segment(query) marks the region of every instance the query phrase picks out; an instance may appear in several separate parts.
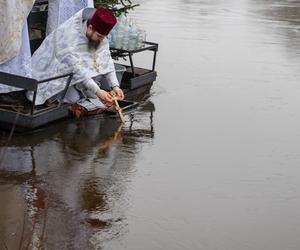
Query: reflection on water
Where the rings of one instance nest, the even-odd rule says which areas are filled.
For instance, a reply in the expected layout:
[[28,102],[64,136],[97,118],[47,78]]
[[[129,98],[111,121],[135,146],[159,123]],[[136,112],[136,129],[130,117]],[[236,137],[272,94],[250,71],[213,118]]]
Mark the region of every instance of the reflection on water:
[[[120,129],[117,120],[88,119],[84,121],[59,123],[35,134],[14,137],[6,150],[6,156],[1,164],[0,179],[0,248],[16,249],[32,244],[50,249],[192,249],[251,249],[278,250],[287,249],[298,250],[300,229],[299,149],[300,145],[299,135],[300,26],[299,1],[279,0],[138,0],[142,4],[132,15],[147,32],[148,40],[160,43],[157,63],[158,79],[154,85],[151,100],[131,115],[126,116],[126,126]],[[137,63],[149,62],[148,56],[136,55]]]
[[154,138],[153,119],[154,104],[148,101],[138,110],[129,116],[125,127],[121,126],[117,119],[109,119],[91,118],[80,121],[64,122],[56,126],[47,127],[35,134],[23,135],[15,135],[6,150],[1,164],[0,177],[0,195],[1,199],[0,214],[0,223],[1,250],[5,246],[9,249],[33,247],[39,248],[44,246],[48,249],[94,249],[102,246],[103,242],[117,238],[126,231],[126,208],[128,204],[126,191],[130,182],[130,177],[135,171],[135,157],[143,143],[147,143]]
[[[249,13],[254,14],[254,19],[252,20],[258,24],[264,23],[268,30],[268,32],[273,33],[273,35],[283,41],[286,46],[290,58],[296,57],[298,61],[300,57],[299,48],[300,50],[300,3],[297,1],[287,1],[279,0],[271,1],[265,0],[261,1],[253,0],[249,2]],[[270,41],[273,42],[273,40]]]

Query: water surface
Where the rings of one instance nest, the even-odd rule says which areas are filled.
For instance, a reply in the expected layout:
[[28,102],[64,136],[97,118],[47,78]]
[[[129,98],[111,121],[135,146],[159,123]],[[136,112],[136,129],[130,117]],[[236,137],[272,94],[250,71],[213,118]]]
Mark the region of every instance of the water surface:
[[[0,180],[0,248],[17,249],[21,243],[26,246],[29,241],[46,249],[201,249],[277,250],[300,248],[300,187],[299,153],[300,143],[300,98],[300,5],[299,1],[277,0],[229,0],[225,1],[211,0],[140,0],[140,5],[132,15],[147,32],[148,40],[160,43],[157,64],[158,78],[152,90],[150,99],[130,116],[126,116],[126,125],[120,128],[117,120],[89,119],[85,121],[64,122],[29,135],[15,136],[7,147],[4,135],[1,143],[6,155],[1,163]],[[150,54],[136,56],[135,60],[142,65],[151,65]]]

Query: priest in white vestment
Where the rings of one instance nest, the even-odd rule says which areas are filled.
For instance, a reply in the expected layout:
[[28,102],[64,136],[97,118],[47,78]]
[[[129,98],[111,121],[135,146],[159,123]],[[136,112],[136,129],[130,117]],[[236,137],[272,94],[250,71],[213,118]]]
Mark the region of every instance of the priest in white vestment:
[[[71,82],[71,86],[67,94],[66,99],[70,102],[76,102],[83,96],[89,98],[97,97],[104,103],[112,103],[112,97],[109,92],[101,90],[94,78],[104,78],[109,84],[111,88],[121,100],[124,98],[123,90],[120,89],[109,47],[107,36],[117,21],[116,17],[108,10],[103,8],[93,9],[89,7],[78,12],[73,16],[48,35],[42,44],[32,57],[32,70],[33,78],[40,80],[72,72],[74,74]],[[42,104],[50,98],[60,93],[64,90],[66,79],[59,79],[53,81],[40,84],[37,92],[36,105]],[[33,92],[28,92],[27,97],[32,101]]]

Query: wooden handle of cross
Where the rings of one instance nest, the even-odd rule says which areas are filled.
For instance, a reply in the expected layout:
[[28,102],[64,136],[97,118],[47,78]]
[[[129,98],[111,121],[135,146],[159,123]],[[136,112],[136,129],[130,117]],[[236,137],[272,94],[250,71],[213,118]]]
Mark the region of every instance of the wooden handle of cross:
[[118,102],[119,98],[116,95],[114,91],[111,91],[110,93],[113,98],[115,110],[118,112],[120,119],[122,123],[125,123],[125,119],[121,108],[120,107]]

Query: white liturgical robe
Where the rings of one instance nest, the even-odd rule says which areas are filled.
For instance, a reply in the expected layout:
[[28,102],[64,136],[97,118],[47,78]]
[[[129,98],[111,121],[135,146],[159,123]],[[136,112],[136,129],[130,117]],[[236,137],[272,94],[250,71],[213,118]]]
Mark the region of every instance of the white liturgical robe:
[[61,24],[67,20],[80,10],[84,8],[89,7],[93,8],[94,4],[92,0],[49,0],[48,3],[48,10],[47,31],[46,29],[48,35],[49,34],[54,30]]
[[[31,76],[31,61],[30,63],[31,56],[27,23],[26,20],[29,13],[33,5],[34,0],[1,0],[0,3],[0,71],[29,77]],[[7,93],[13,91],[21,90],[21,89],[6,85],[0,83],[0,93]]]
[[[22,34],[22,42],[21,47],[18,54],[14,57],[8,61],[2,64],[0,64],[0,71],[3,72],[19,75],[27,77],[31,77],[31,53],[30,48],[28,31],[27,22],[24,23]],[[3,84],[1,84],[1,79],[0,82],[0,93],[9,93],[9,92],[22,90],[22,89]]]
[[[110,53],[108,40],[106,38],[102,41],[97,49],[89,47],[88,40],[85,34],[85,28],[83,24],[83,9],[65,22],[50,34],[46,38],[42,44],[32,57],[32,72],[33,78],[40,80],[72,72],[74,75],[71,84],[72,85],[79,83],[86,83],[85,86],[94,92],[98,87],[95,88],[95,84],[92,78],[101,75],[113,75],[112,79],[116,79],[115,84],[118,84],[115,72],[114,64]],[[43,104],[46,100],[62,91],[65,88],[66,78],[40,84],[37,92],[36,105]],[[27,97],[32,101],[32,92],[28,92]]]
[[17,56],[20,50],[22,42],[22,30],[27,17],[33,5],[34,0],[1,0],[0,3],[0,61],[0,65],[8,61]]

